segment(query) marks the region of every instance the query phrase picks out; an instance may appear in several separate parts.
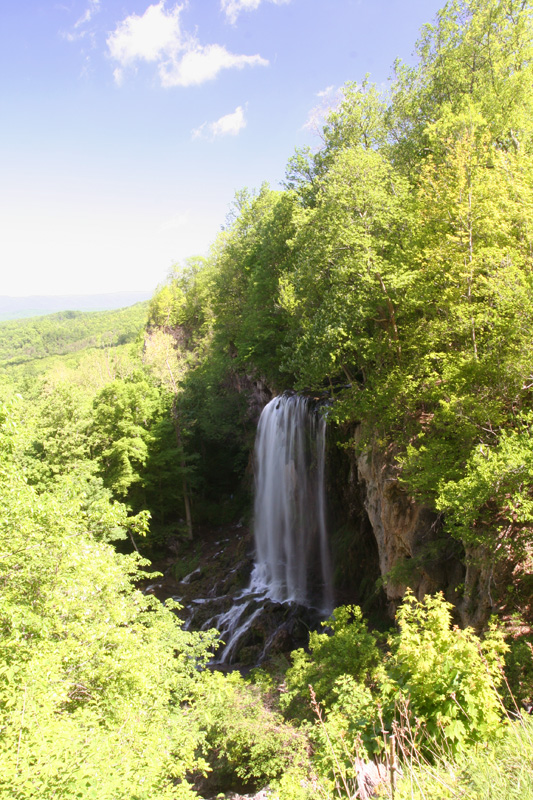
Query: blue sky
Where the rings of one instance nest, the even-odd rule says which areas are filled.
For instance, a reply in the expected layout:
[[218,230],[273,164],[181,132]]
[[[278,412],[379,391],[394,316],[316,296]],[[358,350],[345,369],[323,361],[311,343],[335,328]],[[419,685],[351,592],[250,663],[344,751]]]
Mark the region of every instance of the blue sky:
[[361,80],[367,71],[378,84],[388,81],[396,57],[412,63],[414,46],[421,25],[432,20],[443,2],[435,0],[192,0],[151,2],[137,0],[4,0],[0,14],[0,73],[3,123],[0,127],[1,216],[0,247],[0,295],[87,293],[153,289],[164,280],[172,265],[208,249],[224,222],[236,190],[257,188],[266,180],[275,188],[283,180],[286,162],[298,145],[320,146],[313,121],[345,82]]

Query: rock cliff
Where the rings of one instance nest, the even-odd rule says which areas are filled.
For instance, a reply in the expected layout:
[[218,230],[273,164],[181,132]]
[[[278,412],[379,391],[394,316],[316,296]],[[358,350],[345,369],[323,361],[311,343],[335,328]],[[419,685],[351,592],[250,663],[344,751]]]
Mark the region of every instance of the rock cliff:
[[[375,606],[379,596],[369,591],[369,585],[382,585],[381,605],[392,619],[407,589],[411,589],[417,598],[439,591],[454,605],[457,622],[482,629],[490,615],[501,610],[501,598],[504,594],[504,582],[513,579],[507,574],[513,566],[503,562],[496,567],[490,554],[479,548],[466,548],[444,532],[442,517],[409,495],[400,479],[400,467],[396,460],[393,447],[381,448],[375,443],[363,449],[359,447],[359,432],[357,428],[343,434],[330,447],[329,495],[332,500],[333,546],[337,570],[338,602],[364,603],[368,599]],[[350,438],[355,444],[355,449],[339,451],[337,444]]]
[[455,552],[456,547],[443,536],[440,516],[408,495],[399,480],[400,470],[391,447],[384,452],[374,445],[355,457],[357,476],[363,498],[364,508],[368,517],[377,547],[380,572],[391,616],[409,587],[419,599],[426,594],[442,590],[452,600],[456,600],[456,587],[463,582],[463,568]]

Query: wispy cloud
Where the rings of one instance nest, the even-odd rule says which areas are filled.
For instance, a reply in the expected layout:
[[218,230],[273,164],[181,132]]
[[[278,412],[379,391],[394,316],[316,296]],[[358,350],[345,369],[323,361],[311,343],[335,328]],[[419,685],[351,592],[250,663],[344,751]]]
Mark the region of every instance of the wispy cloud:
[[79,28],[91,21],[92,17],[100,10],[100,0],[88,0],[89,4],[83,15],[78,19],[73,28]]
[[[258,8],[264,0],[221,0],[221,9],[226,15],[229,21],[233,24],[235,23],[241,11],[252,11]],[[289,3],[292,0],[266,0],[278,5]]]
[[120,85],[127,69],[135,69],[138,62],[156,63],[161,85],[167,87],[197,85],[213,79],[224,69],[252,66],[265,66],[269,63],[259,55],[238,55],[230,53],[224,46],[217,44],[202,46],[196,37],[183,31],[180,22],[180,16],[183,6],[177,4],[166,11],[165,0],[148,7],[142,16],[133,14],[125,18],[108,37],[107,44],[110,56],[118,65],[114,71],[115,80]]
[[241,69],[246,66],[268,66],[268,61],[257,55],[250,56],[233,54],[229,52],[221,45],[209,45],[204,47],[196,44],[190,46],[179,60],[172,60],[160,65],[159,72],[162,85],[166,87],[197,85],[213,79],[224,69],[233,68]]
[[342,99],[342,89],[332,85],[316,93],[318,100],[317,104],[309,111],[307,119],[303,126],[304,129],[310,130],[316,133],[320,131],[323,126],[330,111],[336,107]]
[[212,140],[221,136],[234,136],[238,135],[240,131],[246,127],[246,122],[244,114],[244,110],[242,106],[238,106],[235,111],[220,118],[216,121],[209,123],[206,122],[192,132],[192,138],[202,138]]
[[68,41],[73,42],[84,38],[91,35],[91,31],[88,30],[86,26],[90,23],[95,14],[100,10],[100,0],[88,0],[88,6],[84,12],[74,24],[71,30],[62,34]]

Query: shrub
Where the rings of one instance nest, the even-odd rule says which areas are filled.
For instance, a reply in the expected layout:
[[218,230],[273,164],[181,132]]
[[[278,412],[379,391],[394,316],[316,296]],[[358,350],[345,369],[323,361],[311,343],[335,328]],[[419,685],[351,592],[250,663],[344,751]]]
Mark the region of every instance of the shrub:
[[206,729],[206,756],[215,779],[215,786],[210,785],[210,791],[240,788],[255,788],[276,782],[284,776],[284,785],[298,784],[298,777],[307,774],[309,769],[306,739],[302,732],[287,724],[281,715],[269,708],[259,687],[246,683],[237,671],[226,675],[216,672],[206,675],[202,683],[204,699],[197,707],[197,717],[201,728]]
[[330,633],[310,632],[309,653],[300,648],[292,653],[293,664],[286,673],[286,693],[281,696],[281,705],[288,715],[303,719],[313,719],[314,715],[310,701],[309,686],[312,686],[318,701],[329,708],[337,698],[336,680],[342,676],[350,676],[358,683],[365,684],[370,682],[375,678],[380,659],[376,635],[369,632],[360,608],[355,606],[341,606],[335,610],[332,616],[324,622],[323,626],[330,629]]
[[395,716],[398,721],[398,708],[407,716],[421,747],[428,735],[431,741],[445,740],[454,752],[466,744],[485,740],[500,731],[502,706],[497,690],[502,680],[503,655],[507,648],[502,635],[494,625],[490,626],[484,638],[480,639],[470,628],[462,630],[451,624],[451,605],[439,594],[418,601],[408,592],[397,614],[398,632],[392,635],[390,641],[392,652],[386,663],[387,678],[382,687],[382,699],[388,710],[389,719]]
[[502,680],[502,658],[507,647],[500,632],[492,624],[482,640],[470,629],[462,630],[452,625],[450,604],[439,594],[419,601],[408,592],[397,615],[398,629],[388,637],[389,652],[378,649],[376,636],[367,630],[359,609],[348,607],[337,608],[328,624],[333,632],[310,634],[310,655],[299,649],[293,655],[293,664],[286,673],[287,692],[280,700],[287,713],[299,715],[314,747],[314,763],[325,785],[341,790],[351,786],[357,788],[360,763],[378,755],[386,758],[388,737],[395,733],[407,759],[415,753],[429,759],[444,751],[451,757],[481,742],[494,740],[503,733],[502,714],[503,706],[497,690]]

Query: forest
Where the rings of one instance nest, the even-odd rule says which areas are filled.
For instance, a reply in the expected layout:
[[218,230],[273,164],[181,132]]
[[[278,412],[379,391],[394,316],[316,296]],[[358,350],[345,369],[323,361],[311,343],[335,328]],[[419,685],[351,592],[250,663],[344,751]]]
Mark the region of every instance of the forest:
[[[318,150],[298,150],[289,158],[282,189],[240,190],[209,254],[176,266],[149,302],[114,312],[61,314],[0,324],[0,800],[177,800],[261,795],[279,800],[385,797],[394,800],[533,798],[533,188],[533,11],[529,0],[451,0],[420,33],[414,67],[397,62],[390,87],[375,86],[368,76],[345,84],[341,101],[327,116]],[[260,405],[288,389],[328,400],[328,474],[337,608],[296,647],[231,669],[212,669],[220,635],[184,624],[177,602],[145,591],[169,567],[177,581],[197,567],[210,540],[253,528],[253,445]],[[363,461],[394,476],[392,501],[426,513],[431,533],[419,547],[395,556],[383,572],[367,515],[352,509],[363,484],[347,486]]]

